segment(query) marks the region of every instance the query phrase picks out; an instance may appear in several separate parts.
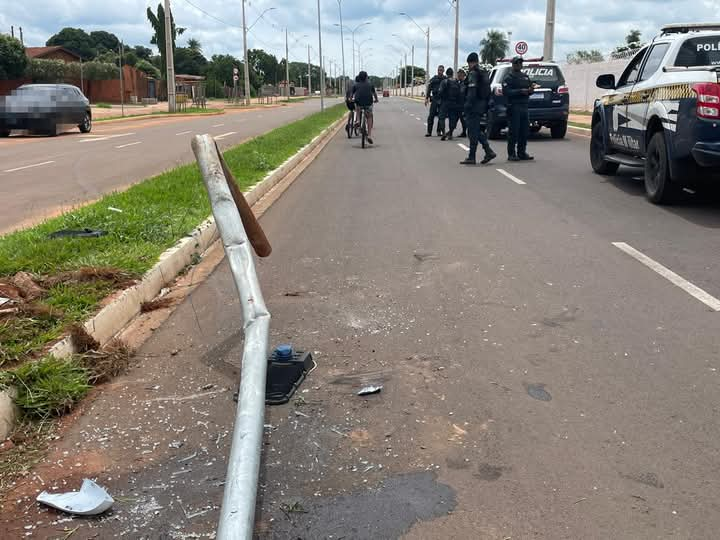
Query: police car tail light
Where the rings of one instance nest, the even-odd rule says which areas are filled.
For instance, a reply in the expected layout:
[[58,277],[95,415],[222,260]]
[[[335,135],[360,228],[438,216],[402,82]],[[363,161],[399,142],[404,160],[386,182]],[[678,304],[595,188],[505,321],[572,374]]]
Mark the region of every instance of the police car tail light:
[[703,118],[720,119],[720,84],[714,83],[698,83],[693,85],[693,90],[697,95],[697,116]]
[[567,86],[563,85],[558,87],[557,92],[559,94],[567,94],[569,93],[569,89]]

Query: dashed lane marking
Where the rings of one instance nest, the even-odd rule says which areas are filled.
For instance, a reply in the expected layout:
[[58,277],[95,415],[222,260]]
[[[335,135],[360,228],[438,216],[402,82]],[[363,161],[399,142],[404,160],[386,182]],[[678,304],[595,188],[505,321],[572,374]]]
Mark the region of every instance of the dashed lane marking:
[[232,131],[217,136],[216,135],[215,140],[220,140],[231,135],[233,135],[237,133],[238,132]]
[[461,143],[457,143],[458,146],[462,149],[466,151],[468,151],[470,150],[469,147]]
[[55,161],[47,161],[45,162],[23,166],[15,168],[5,170],[2,172],[9,173],[19,171],[32,168],[38,167],[55,163]]
[[709,307],[714,311],[720,311],[720,301],[702,289],[693,284],[666,267],[637,250],[628,244],[623,242],[612,242],[613,245],[663,277],[684,291]]
[[137,141],[135,142],[129,143],[117,146],[115,146],[116,149],[120,149],[132,146],[141,144],[143,142],[141,141]]
[[175,134],[178,136],[188,134],[192,132],[191,130],[187,130],[189,131],[185,131],[177,133]]
[[503,169],[498,168],[497,171],[509,179],[517,184],[522,185],[526,185],[526,182],[514,176]]

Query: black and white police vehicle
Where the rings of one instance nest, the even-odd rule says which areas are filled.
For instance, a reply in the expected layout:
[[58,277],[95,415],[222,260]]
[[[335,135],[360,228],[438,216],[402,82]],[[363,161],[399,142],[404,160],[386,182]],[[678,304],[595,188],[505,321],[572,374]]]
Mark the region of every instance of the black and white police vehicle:
[[643,168],[646,196],[652,203],[663,204],[674,202],[685,188],[700,189],[720,172],[720,23],[714,24],[674,24],[663,27],[660,34],[634,56],[617,81],[613,75],[601,75],[597,80],[597,87],[610,90],[594,104],[590,157],[593,170],[601,175],[614,174],[620,165]]
[[[561,139],[565,137],[567,131],[569,107],[569,90],[565,83],[563,74],[559,66],[552,62],[545,62],[541,58],[524,60],[523,70],[538,87],[530,97],[528,105],[531,132],[538,132],[543,127],[550,128],[552,137]],[[502,88],[503,81],[512,68],[509,58],[500,61],[491,71],[490,76],[492,94],[489,105],[488,120],[488,136],[493,139],[498,138],[502,129],[507,127],[506,99],[503,95]]]

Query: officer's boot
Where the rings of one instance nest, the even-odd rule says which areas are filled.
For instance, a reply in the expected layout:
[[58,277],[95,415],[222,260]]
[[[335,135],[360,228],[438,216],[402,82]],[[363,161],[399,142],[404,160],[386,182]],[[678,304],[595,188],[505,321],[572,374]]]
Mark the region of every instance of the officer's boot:
[[481,162],[481,164],[486,164],[490,162],[492,160],[497,157],[497,155],[492,149],[488,143],[484,143],[483,148],[485,153],[484,157]]
[[446,137],[444,134],[443,139],[443,140],[447,140],[452,141],[453,139],[453,130],[449,130]]
[[464,160],[460,162],[460,164],[467,165],[475,165],[476,163],[476,157],[477,143],[474,143],[476,144],[471,143],[469,152],[469,156]]

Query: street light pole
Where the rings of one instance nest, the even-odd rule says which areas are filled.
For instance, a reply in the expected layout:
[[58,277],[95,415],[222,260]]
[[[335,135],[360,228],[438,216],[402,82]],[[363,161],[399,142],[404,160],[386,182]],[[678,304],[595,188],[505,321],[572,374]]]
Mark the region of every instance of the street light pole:
[[321,111],[324,111],[324,75],[322,63],[322,42],[321,19],[320,4],[320,0],[317,0],[318,22],[318,30],[319,48],[320,72],[320,91]]
[[553,57],[554,41],[554,37],[556,4],[555,0],[547,0],[546,20],[545,29],[544,45],[543,56],[545,61],[552,61]]
[[401,12],[398,14],[406,17],[417,26],[420,30],[426,37],[426,82],[429,81],[430,75],[429,76],[430,70],[430,27],[428,26],[426,32],[411,16],[404,12]]
[[244,60],[244,78],[245,100],[245,104],[249,106],[250,104],[250,89],[249,66],[247,43],[247,30],[245,10],[245,0],[242,0],[242,8],[243,30],[243,38]]
[[453,66],[455,73],[457,73],[458,67],[458,57],[459,35],[459,0],[455,0],[455,9],[456,13],[455,22],[455,29],[454,52],[454,62]]
[[311,61],[310,50],[310,46],[308,43],[308,95],[312,97],[311,76]]
[[339,8],[340,16],[341,45],[342,63],[342,69],[343,85],[347,84],[346,83],[345,61],[344,48],[344,34],[343,30],[342,7],[342,0],[337,0]]
[[164,0],[164,5],[165,21],[164,20],[165,29],[166,70],[167,85],[168,101],[168,111],[172,113],[176,112],[175,76],[174,69],[174,58],[172,45],[173,41],[171,12],[169,0]]
[[286,27],[286,29],[286,70],[287,92],[287,100],[289,103],[290,99],[290,90],[289,69],[289,58],[288,35],[288,31]]
[[414,43],[411,47],[411,97],[414,97]]

